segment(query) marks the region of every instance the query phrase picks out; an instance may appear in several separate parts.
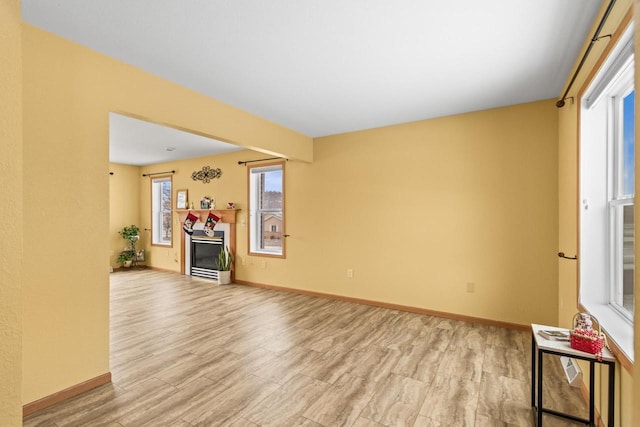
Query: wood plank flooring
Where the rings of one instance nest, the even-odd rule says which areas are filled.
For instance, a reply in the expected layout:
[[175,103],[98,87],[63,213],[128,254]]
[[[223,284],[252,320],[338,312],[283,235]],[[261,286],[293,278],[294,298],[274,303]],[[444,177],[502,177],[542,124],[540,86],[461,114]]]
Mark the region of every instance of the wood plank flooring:
[[[530,333],[296,294],[237,285],[219,286],[208,280],[149,270],[116,272],[111,275],[111,368],[113,382],[27,417],[24,426],[170,426],[174,427],[211,426],[533,426],[530,402]],[[545,389],[545,406],[587,417],[585,404],[578,390],[567,386],[558,361],[545,358],[546,384],[555,384]],[[544,426],[568,426],[573,424],[545,415]]]

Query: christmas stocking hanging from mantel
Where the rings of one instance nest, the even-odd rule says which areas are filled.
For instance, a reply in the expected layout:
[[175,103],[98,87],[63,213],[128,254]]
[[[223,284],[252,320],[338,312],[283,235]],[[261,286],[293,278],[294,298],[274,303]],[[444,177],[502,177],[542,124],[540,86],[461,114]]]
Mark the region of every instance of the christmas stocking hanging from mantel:
[[209,237],[214,237],[214,228],[217,223],[220,219],[220,218],[211,212],[209,212],[207,219],[204,226],[204,230],[205,234]]
[[186,233],[190,235],[194,234],[193,233],[193,227],[195,223],[198,219],[198,217],[191,212],[189,212],[185,220],[184,221],[183,228]]

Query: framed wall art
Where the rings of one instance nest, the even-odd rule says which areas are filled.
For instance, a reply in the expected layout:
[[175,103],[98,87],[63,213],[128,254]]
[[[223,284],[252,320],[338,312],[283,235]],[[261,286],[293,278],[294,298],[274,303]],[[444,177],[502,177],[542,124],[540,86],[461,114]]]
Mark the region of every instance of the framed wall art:
[[179,209],[186,209],[188,208],[187,204],[188,196],[188,190],[184,189],[180,190],[177,190],[176,195],[176,208]]

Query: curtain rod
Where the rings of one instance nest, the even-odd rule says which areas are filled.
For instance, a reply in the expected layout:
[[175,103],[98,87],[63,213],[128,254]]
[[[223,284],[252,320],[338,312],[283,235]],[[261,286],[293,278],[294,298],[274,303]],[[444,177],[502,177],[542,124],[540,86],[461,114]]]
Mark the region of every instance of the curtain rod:
[[611,38],[611,34],[602,36],[599,35],[612,10],[616,0],[611,0],[595,32],[593,37],[578,66],[570,82],[561,99],[556,102],[556,107],[561,108],[565,105],[565,101],[570,90],[586,60],[594,44],[601,39],[607,37]]
[[238,165],[245,165],[249,163],[251,163],[269,160],[283,160],[288,161],[288,159],[279,157],[274,157],[270,158],[267,158],[254,160],[244,161],[238,161]]
[[154,173],[142,174],[143,177],[158,175],[169,174],[175,174],[176,171],[174,170],[169,171],[156,173]]

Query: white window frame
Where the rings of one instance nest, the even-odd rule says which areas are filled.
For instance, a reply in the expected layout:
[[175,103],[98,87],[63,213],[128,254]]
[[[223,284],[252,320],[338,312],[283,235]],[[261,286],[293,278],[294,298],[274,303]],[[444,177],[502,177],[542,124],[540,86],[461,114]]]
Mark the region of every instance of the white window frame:
[[621,306],[623,265],[624,258],[623,249],[624,234],[622,212],[625,206],[633,205],[633,195],[622,194],[623,138],[621,108],[624,97],[633,90],[634,77],[633,28],[632,22],[608,56],[580,100],[580,211],[579,304],[600,321],[602,327],[629,359],[633,362],[633,314]]
[[[249,255],[277,257],[285,258],[285,237],[284,233],[285,227],[285,171],[284,162],[276,162],[252,166],[248,166],[249,208]],[[261,188],[261,181],[262,173],[281,170],[282,176],[282,209],[261,209],[259,199]],[[261,244],[264,232],[260,218],[266,213],[280,214],[282,221],[282,225],[280,233],[282,234],[281,247],[268,249]]]
[[[172,236],[173,232],[172,227],[172,211],[171,213],[173,187],[172,182],[172,178],[169,174],[168,176],[159,176],[151,178],[151,213],[152,245],[167,247],[172,247]],[[167,182],[170,184],[169,199],[168,207],[163,207],[161,202],[162,200],[160,191],[162,187],[162,185]],[[168,213],[171,219],[169,226],[169,239],[168,241],[164,239],[165,231],[163,221],[162,222],[163,215]]]

